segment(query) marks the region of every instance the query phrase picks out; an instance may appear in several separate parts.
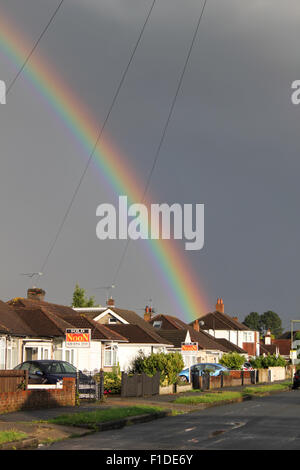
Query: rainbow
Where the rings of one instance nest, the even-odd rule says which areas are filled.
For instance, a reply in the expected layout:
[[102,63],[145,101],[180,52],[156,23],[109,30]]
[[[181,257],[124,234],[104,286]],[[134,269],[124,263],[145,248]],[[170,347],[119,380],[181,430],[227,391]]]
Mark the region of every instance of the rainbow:
[[[70,133],[79,143],[83,149],[84,156],[89,155],[95,144],[100,125],[82,101],[61,78],[58,73],[47,60],[35,51],[22,72],[68,129]],[[180,250],[173,240],[149,240],[144,242],[148,244],[152,261],[158,270],[172,302],[178,313],[187,321],[191,321],[208,311],[206,299],[197,279]],[[98,168],[102,178],[107,182],[115,195],[127,195],[129,204],[141,201],[144,189],[142,185],[144,180],[138,177],[126,157],[107,136],[103,136],[94,154],[93,162]],[[1,12],[0,19],[0,50],[8,57],[11,62],[19,68],[24,64],[32,45],[23,33],[9,21],[8,17]],[[149,205],[149,197],[143,203]]]

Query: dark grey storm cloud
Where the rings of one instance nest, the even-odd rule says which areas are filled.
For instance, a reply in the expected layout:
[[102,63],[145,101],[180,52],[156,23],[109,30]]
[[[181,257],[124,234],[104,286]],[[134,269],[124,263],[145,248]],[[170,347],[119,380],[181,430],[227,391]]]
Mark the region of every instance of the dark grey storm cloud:
[[[163,147],[151,183],[150,192],[156,202],[205,203],[205,245],[202,251],[185,253],[213,308],[217,296],[223,296],[226,311],[242,318],[249,312],[273,309],[281,315],[287,328],[291,318],[298,318],[300,301],[298,282],[300,221],[299,216],[299,140],[300,108],[291,104],[291,82],[300,78],[298,55],[300,7],[296,0],[254,0],[250,2],[235,0],[209,0]],[[29,282],[18,273],[40,269],[88,156],[24,75],[16,83],[6,105],[0,108],[1,147],[0,197],[2,238],[0,285],[0,298],[5,299],[24,294]],[[107,127],[107,132],[133,168],[146,181],[201,8],[201,1],[158,0]],[[36,52],[47,59],[62,78],[86,105],[100,125],[103,121],[122,72],[127,63],[150,5],[150,0],[65,0],[63,7]],[[121,241],[100,243],[95,234],[97,205],[103,202],[115,202],[115,197],[97,169],[92,164],[41,281],[51,300],[69,304],[76,281],[100,302],[105,302],[105,291],[93,291],[94,287],[110,284],[125,245]],[[131,243],[114,292],[119,305],[141,309],[151,296],[158,310],[185,318],[182,312],[176,311],[149,260],[146,243]],[[0,9],[10,17],[18,30],[25,33],[33,44],[57,3],[52,0],[0,0]],[[0,79],[10,82],[17,69],[0,47]]]

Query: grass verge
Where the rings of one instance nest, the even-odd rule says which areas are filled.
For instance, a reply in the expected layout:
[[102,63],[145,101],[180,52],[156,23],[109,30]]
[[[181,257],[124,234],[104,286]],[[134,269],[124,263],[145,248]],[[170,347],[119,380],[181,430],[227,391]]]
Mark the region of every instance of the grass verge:
[[274,392],[286,390],[287,388],[291,386],[291,382],[285,382],[283,383],[277,384],[247,387],[242,391],[222,391],[207,393],[202,392],[196,396],[188,396],[177,398],[173,403],[192,405],[190,404],[208,403],[212,404],[215,403],[219,403],[223,401],[228,401],[249,396],[262,396],[274,391]]
[[159,412],[163,410],[163,408],[152,406],[148,406],[141,405],[137,406],[132,406],[116,408],[112,408],[105,410],[97,410],[90,412],[78,412],[71,414],[65,414],[52,419],[47,421],[48,423],[70,426],[82,426],[84,425],[90,428],[100,423],[111,421],[115,421],[126,418],[146,414],[151,414]]
[[270,392],[274,391],[278,391],[285,390],[292,384],[290,382],[286,382],[284,383],[276,384],[250,387],[246,387],[243,392],[244,395],[252,395],[256,396],[263,395]]
[[196,396],[190,396],[177,398],[174,402],[174,403],[181,404],[185,404],[190,405],[188,404],[211,403],[218,403],[224,401],[236,399],[241,397],[242,394],[239,392],[224,391],[226,392],[220,392],[204,393],[200,395]]
[[0,431],[0,444],[2,444],[17,441],[27,438],[29,436],[25,433],[12,430],[8,430],[10,431]]

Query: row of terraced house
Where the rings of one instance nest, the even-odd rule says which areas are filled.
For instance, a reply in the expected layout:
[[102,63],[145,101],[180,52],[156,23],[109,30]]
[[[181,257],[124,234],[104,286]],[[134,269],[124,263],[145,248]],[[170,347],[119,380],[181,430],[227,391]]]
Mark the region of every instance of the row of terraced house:
[[[155,352],[181,351],[186,367],[198,362],[218,362],[223,354],[235,351],[245,356],[245,360],[260,354],[259,332],[250,330],[235,317],[230,316],[224,312],[224,302],[218,298],[215,311],[203,315],[189,325],[173,315],[154,314],[151,308],[146,307],[143,317],[133,311],[117,307],[111,297],[105,307],[75,308],[45,301],[45,291],[39,288],[32,288],[27,291],[27,298],[18,297],[6,302],[0,301],[0,369],[11,369],[24,360],[45,359],[66,360],[79,369],[88,371],[111,370],[113,366],[119,365],[121,371],[128,371],[133,360],[141,351],[146,355]],[[88,348],[69,347],[66,341],[66,329],[87,329],[91,331],[91,340]],[[197,350],[192,353],[183,351],[182,344],[197,343]]]

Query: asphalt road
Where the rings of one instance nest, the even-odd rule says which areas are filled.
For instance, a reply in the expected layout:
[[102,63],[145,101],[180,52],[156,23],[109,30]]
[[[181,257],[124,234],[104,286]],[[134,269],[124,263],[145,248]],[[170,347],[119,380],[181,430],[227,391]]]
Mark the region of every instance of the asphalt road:
[[300,449],[300,390],[295,390],[262,398],[258,398],[240,403],[209,408],[205,410],[188,414],[165,418],[142,424],[127,427],[120,430],[99,433],[55,443],[49,447],[40,448],[50,450],[191,450],[195,449],[210,450],[291,450]]

